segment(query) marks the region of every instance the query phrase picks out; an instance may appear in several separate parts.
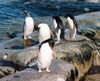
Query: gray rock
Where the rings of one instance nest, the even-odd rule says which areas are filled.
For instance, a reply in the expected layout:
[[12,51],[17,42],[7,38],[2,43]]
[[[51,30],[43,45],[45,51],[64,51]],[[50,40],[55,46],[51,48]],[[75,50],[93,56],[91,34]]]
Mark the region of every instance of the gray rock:
[[[50,68],[52,72],[50,73],[46,73],[45,71],[42,73],[38,73],[37,70],[38,72],[37,66],[33,66],[32,68],[28,68],[20,72],[13,74],[15,75],[10,75],[5,77],[1,79],[0,80],[1,81],[7,81],[5,80],[10,81],[70,81],[74,79],[76,76],[77,78],[77,71],[73,65],[60,60],[53,60],[51,65]],[[74,74],[74,78],[73,76]]]
[[[10,60],[11,56],[16,53],[16,50],[3,49],[1,50],[0,51],[0,59]],[[5,59],[5,54],[7,57]]]
[[33,47],[25,49],[19,52],[17,52],[11,56],[10,62],[11,61],[16,64],[23,67],[26,67],[35,56],[34,54],[38,47],[39,46],[33,46]]
[[83,81],[100,81],[100,74],[92,74],[94,75],[90,75],[86,76],[85,80]]
[[8,61],[2,60],[0,60],[0,78],[1,78],[10,74],[14,74],[17,70],[17,68],[12,64],[13,63]]
[[[96,46],[95,45],[92,41],[82,36],[79,36],[81,37],[77,37],[80,39],[76,39],[72,41],[71,39],[71,41],[69,40],[68,42],[64,42],[59,44],[54,47],[54,49],[58,55],[59,57],[59,59],[61,59],[69,63],[71,63],[77,68],[79,73],[78,78],[79,79],[81,79],[84,75],[90,68],[93,63],[92,63],[94,59],[93,57],[96,57],[96,54],[93,54],[92,52]],[[82,39],[83,37],[83,41]]]

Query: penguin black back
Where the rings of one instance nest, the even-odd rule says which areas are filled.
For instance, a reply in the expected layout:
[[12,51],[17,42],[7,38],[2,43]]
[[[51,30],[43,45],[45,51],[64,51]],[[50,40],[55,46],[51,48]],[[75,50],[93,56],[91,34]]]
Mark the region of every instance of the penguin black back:
[[60,35],[61,39],[64,39],[64,26],[62,21],[59,16],[53,16],[52,18],[56,20],[57,26],[56,31],[57,33],[60,28],[61,30],[61,34]]
[[77,31],[78,33],[78,25],[76,20],[74,16],[70,14],[67,14],[63,17],[67,18],[70,17],[72,19]]
[[54,40],[50,38],[51,39],[48,39],[42,42],[40,46],[39,47],[39,51],[40,49],[43,44],[48,42],[50,47],[53,48],[55,44],[55,41]]

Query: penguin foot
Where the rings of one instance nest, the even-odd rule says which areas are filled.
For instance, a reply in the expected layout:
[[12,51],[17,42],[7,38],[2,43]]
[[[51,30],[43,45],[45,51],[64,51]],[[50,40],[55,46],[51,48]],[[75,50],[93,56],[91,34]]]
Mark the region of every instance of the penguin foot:
[[50,73],[51,71],[52,70],[46,69],[46,72]]
[[59,42],[60,41],[56,41],[55,44],[58,44]]
[[42,73],[44,71],[40,70],[39,69],[38,73]]
[[30,37],[29,35],[28,39],[32,39],[31,35]]
[[27,40],[27,38],[24,38],[24,40]]

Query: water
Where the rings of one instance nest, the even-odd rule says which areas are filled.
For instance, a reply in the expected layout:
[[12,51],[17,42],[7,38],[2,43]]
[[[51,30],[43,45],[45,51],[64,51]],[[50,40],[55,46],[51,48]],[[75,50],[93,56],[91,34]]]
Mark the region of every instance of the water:
[[[24,19],[25,19],[25,15],[20,13],[21,12],[25,9],[26,10],[30,11],[31,15],[34,19],[36,17],[39,18],[37,17],[52,16],[57,15],[62,16],[66,14],[67,13],[71,13],[76,16],[77,15],[90,12],[99,11],[100,11],[100,3],[96,3],[82,2],[74,2],[77,0],[73,0],[73,2],[69,2],[68,0],[54,0],[56,1],[52,0],[51,1],[49,0],[0,0],[0,42],[3,42],[10,39],[12,39],[7,36],[7,33],[12,33],[16,31],[19,32],[16,34],[22,35],[23,32],[22,31]],[[36,20],[35,23],[37,22]]]

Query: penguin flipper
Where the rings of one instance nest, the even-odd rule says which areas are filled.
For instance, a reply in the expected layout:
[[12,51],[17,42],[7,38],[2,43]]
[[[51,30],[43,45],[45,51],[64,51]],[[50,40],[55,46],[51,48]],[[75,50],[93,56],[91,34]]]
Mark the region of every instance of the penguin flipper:
[[23,28],[23,34],[25,30],[25,23],[24,21]]
[[59,29],[57,26],[56,31],[58,34]]
[[73,19],[73,22],[76,28],[76,32],[78,33],[78,24],[76,20],[77,19]]

